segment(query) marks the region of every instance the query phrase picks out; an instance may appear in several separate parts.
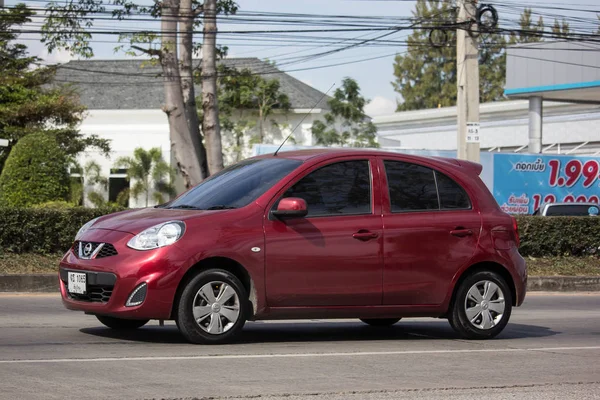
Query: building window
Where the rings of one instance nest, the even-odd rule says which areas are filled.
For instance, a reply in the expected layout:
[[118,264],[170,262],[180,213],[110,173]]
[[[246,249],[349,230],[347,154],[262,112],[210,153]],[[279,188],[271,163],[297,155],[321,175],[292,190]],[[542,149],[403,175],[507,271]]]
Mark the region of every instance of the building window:
[[108,200],[112,203],[118,203],[126,207],[129,207],[129,194],[130,182],[126,174],[127,169],[111,169],[109,179],[109,196]]

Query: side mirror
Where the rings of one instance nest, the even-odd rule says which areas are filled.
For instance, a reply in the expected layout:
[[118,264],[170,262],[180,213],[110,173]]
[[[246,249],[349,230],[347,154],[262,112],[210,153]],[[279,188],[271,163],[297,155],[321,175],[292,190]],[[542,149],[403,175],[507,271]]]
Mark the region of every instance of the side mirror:
[[279,218],[298,218],[305,217],[308,213],[307,205],[305,199],[299,198],[290,197],[281,199],[278,205],[277,209],[272,212],[273,215]]

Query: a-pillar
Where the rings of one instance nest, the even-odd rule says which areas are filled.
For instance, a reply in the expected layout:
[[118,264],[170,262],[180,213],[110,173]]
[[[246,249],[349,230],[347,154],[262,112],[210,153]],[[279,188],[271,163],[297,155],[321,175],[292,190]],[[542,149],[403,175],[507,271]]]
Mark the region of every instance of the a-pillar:
[[543,101],[542,97],[529,97],[529,134],[528,153],[541,153],[542,151],[543,118]]

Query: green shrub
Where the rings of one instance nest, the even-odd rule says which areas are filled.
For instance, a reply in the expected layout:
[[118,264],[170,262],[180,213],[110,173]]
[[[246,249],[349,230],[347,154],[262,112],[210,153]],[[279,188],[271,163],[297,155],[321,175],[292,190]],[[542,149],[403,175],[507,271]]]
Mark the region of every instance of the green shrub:
[[42,133],[35,133],[26,136],[17,142],[10,153],[0,176],[0,204],[15,207],[23,207],[58,200],[66,200],[69,194],[70,181],[67,168],[68,164],[67,156],[61,149],[53,136]]
[[600,249],[600,218],[594,217],[555,217],[524,216],[517,217],[521,241],[520,252],[523,256],[541,257],[558,256],[580,256],[599,255]]
[[53,254],[66,252],[71,245],[77,232],[83,224],[96,217],[122,210],[117,208],[99,208],[95,209],[79,207],[69,208],[0,208],[0,252],[21,253]]

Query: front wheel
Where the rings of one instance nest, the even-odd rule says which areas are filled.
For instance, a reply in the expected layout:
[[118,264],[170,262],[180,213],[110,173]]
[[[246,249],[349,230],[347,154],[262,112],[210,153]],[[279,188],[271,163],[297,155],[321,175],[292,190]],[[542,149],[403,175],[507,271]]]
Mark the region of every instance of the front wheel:
[[459,287],[448,318],[453,329],[466,339],[489,339],[498,335],[508,323],[512,309],[511,292],[505,280],[499,275],[493,272],[483,271],[474,274],[466,278]]
[[248,296],[244,287],[237,277],[225,270],[212,269],[202,272],[191,280],[185,287],[180,298],[176,317],[179,330],[189,342],[203,344],[219,344],[231,341],[242,329],[249,311]]
[[384,327],[391,326],[395,324],[400,321],[401,318],[385,318],[381,319],[360,319],[362,322],[371,326],[378,327]]
[[137,329],[145,325],[149,320],[140,320],[124,319],[106,316],[96,315],[97,319],[103,324],[108,327],[115,330],[132,330]]

